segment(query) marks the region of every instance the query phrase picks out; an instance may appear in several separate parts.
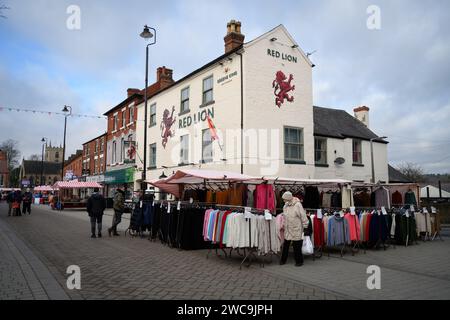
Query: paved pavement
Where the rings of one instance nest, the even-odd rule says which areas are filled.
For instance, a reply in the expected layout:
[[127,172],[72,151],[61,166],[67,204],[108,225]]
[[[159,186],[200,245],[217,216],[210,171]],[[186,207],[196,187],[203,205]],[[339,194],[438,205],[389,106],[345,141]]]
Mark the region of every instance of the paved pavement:
[[[288,264],[279,267],[275,260],[262,268],[256,263],[248,268],[238,269],[241,258],[234,254],[231,259],[219,258],[213,255],[206,259],[207,251],[183,251],[167,247],[158,242],[151,242],[145,239],[124,237],[123,232],[130,222],[125,218],[120,227],[122,236],[109,238],[105,231],[111,223],[112,212],[108,211],[104,218],[104,238],[91,240],[89,222],[86,212],[76,210],[52,211],[45,207],[34,206],[30,216],[6,217],[6,205],[0,203],[0,299],[249,299],[253,300],[280,299],[450,299],[450,240],[421,243],[407,248],[399,246],[385,250],[361,252],[356,255],[323,257],[314,261],[307,257],[302,268],[293,267],[293,257],[288,260]],[[66,285],[66,270],[69,265],[78,265],[81,269],[81,290],[69,290]],[[365,272],[369,265],[378,265],[381,269],[381,290],[368,290],[366,284],[369,275]]]

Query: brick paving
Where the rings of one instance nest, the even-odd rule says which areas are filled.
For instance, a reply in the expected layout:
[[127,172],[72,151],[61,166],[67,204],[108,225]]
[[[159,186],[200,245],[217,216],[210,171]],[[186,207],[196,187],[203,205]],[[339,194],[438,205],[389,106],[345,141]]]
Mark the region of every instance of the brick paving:
[[[106,229],[111,223],[111,211],[104,216],[103,229],[104,238],[91,240],[87,212],[66,210],[62,212],[51,211],[46,207],[33,206],[32,216],[6,217],[6,204],[0,204],[0,299],[214,299],[245,299],[252,300],[275,299],[297,300],[316,299],[326,300],[347,299],[399,299],[403,298],[422,299],[450,299],[449,241],[425,243],[406,248],[402,247],[390,248],[385,251],[372,251],[342,258],[324,256],[314,262],[307,258],[303,267],[294,268],[292,256],[285,266],[276,265],[277,259],[261,268],[258,263],[239,269],[240,257],[234,252],[231,259],[219,258],[213,255],[206,259],[207,251],[184,251],[167,247],[159,242],[151,242],[145,239],[124,237],[123,232],[130,222],[125,218],[119,228],[121,237],[108,238]],[[380,265],[382,272],[382,289],[371,291],[366,288],[366,267],[371,264]],[[66,268],[70,265],[78,265],[81,269],[81,290],[69,290],[66,286]]]

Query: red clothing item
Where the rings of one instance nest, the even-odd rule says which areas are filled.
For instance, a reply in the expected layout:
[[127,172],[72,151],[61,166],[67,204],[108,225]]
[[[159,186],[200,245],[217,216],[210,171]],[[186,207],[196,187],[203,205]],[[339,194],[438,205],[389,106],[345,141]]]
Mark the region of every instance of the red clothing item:
[[398,190],[396,191],[392,194],[392,205],[399,205],[403,204],[403,198],[401,193]]
[[323,220],[316,217],[315,216],[313,224],[314,230],[314,243],[315,247],[318,247],[323,245],[324,243],[324,234],[325,230],[324,229]]
[[225,225],[227,216],[233,212],[231,211],[226,211],[223,216],[221,226],[220,235],[219,233],[219,238],[220,248],[222,248],[224,247],[222,241],[223,243],[223,237]]
[[360,240],[360,225],[358,217],[355,215],[351,215],[350,213],[346,213],[344,217],[348,222],[349,226],[350,238],[351,241],[357,241],[359,238]]
[[256,186],[255,195],[255,207],[259,209],[267,209],[271,211],[275,210],[275,193],[272,185],[266,184],[261,184]]

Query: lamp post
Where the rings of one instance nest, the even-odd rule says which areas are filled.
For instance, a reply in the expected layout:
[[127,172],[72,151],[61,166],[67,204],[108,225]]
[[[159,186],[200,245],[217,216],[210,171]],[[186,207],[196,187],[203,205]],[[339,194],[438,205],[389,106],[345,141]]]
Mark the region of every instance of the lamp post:
[[387,139],[387,137],[385,136],[381,137],[373,138],[370,139],[371,155],[371,160],[372,178],[372,183],[375,183],[375,175],[374,160],[373,143],[373,141]]
[[61,180],[62,182],[64,179],[64,163],[65,157],[66,139],[66,133],[67,121],[67,117],[71,115],[72,113],[72,107],[68,106],[65,105],[62,111],[63,112],[64,112],[65,119],[64,126],[64,136],[62,161]]
[[[144,100],[145,100],[144,105],[145,110],[144,113],[144,159],[143,170],[142,177],[141,190],[146,190],[147,186],[146,182],[147,148],[147,116],[148,112],[147,107],[147,98],[148,76],[148,66],[149,46],[156,44],[156,29],[146,26],[145,24],[143,32],[139,35],[146,40],[151,40],[149,39],[154,38],[152,42],[148,43],[146,47],[146,58],[145,77]],[[153,35],[150,30],[150,28],[153,32]]]
[[47,140],[48,139],[44,137],[41,139],[42,145],[42,151],[41,166],[41,170],[40,185],[45,185],[41,182],[43,182],[43,171],[44,155],[44,142],[45,144]]

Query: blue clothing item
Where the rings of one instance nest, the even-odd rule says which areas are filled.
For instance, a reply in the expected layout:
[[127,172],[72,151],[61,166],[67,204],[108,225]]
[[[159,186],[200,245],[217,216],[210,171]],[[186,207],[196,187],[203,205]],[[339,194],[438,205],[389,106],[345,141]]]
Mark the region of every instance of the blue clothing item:
[[219,211],[220,210],[214,210],[210,215],[210,219],[208,229],[208,238],[209,240],[213,240],[212,237],[213,239],[214,228],[216,220],[216,217]]
[[345,243],[351,244],[349,233],[349,226],[348,221],[344,218],[339,217],[341,216],[334,216],[329,219],[328,224],[328,230],[329,228],[327,246],[334,246],[341,245]]

